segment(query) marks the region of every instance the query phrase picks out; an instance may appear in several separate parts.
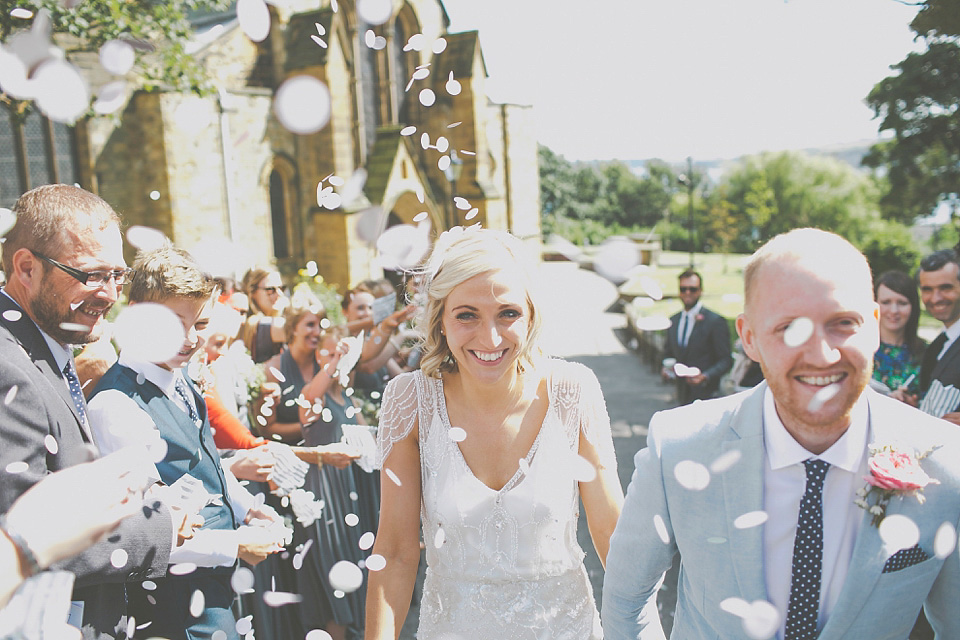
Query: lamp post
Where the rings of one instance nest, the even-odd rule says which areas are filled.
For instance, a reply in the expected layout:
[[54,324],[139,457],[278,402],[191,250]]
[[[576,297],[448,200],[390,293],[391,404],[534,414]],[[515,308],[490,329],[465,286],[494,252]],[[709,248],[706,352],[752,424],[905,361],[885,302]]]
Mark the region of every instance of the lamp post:
[[690,254],[689,267],[694,268],[694,255],[695,251],[694,236],[694,219],[693,196],[695,185],[693,178],[692,157],[687,158],[688,169],[687,173],[678,175],[678,182],[687,188],[688,192],[688,213]]
[[445,176],[449,184],[450,191],[447,206],[447,214],[448,216],[447,225],[448,230],[457,224],[456,209],[454,201],[456,184],[460,177],[463,167],[463,162],[458,156],[455,150],[451,148],[450,155],[450,163],[444,170]]

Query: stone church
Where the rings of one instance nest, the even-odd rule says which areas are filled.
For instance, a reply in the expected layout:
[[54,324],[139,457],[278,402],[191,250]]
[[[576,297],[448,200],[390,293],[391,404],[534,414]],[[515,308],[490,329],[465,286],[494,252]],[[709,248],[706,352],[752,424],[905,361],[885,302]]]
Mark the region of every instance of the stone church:
[[[486,70],[477,32],[448,33],[449,18],[440,0],[392,0],[393,12],[387,21],[372,27],[359,17],[354,0],[279,0],[269,5],[271,27],[263,40],[256,43],[245,34],[235,12],[197,18],[193,54],[204,66],[219,91],[207,98],[161,90],[135,92],[115,115],[86,117],[70,128],[35,113],[21,125],[0,120],[0,147],[6,137],[15,153],[0,153],[0,205],[9,207],[20,192],[46,182],[76,182],[102,196],[122,214],[126,226],[141,225],[160,230],[178,246],[195,251],[200,261],[219,260],[223,270],[273,264],[290,277],[312,260],[325,280],[343,290],[360,280],[383,275],[374,241],[385,230],[398,224],[429,225],[431,238],[452,225],[479,222],[485,227],[509,230],[537,246],[540,240],[538,171],[532,109],[524,106],[492,103],[485,94]],[[316,133],[294,134],[284,128],[275,114],[276,91],[288,77],[308,75],[325,83],[330,93],[330,121]],[[424,89],[432,90],[433,101],[420,98]]]

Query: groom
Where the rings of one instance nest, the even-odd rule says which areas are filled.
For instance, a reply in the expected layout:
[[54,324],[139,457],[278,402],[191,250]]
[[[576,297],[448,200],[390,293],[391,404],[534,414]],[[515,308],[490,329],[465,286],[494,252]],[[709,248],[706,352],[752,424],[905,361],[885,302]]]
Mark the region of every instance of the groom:
[[[922,605],[938,638],[960,638],[960,559],[954,545],[960,512],[960,429],[869,390],[873,354],[878,346],[878,308],[873,300],[870,268],[861,254],[840,236],[812,229],[800,229],[776,237],[755,253],[745,269],[745,308],[736,325],[747,354],[761,364],[767,381],[741,394],[660,413],[651,420],[647,447],[636,455],[636,468],[607,558],[601,609],[606,639],[664,638],[655,599],[665,572],[679,552],[681,565],[672,639],[757,638],[840,640],[906,640]],[[924,503],[903,491],[894,492],[883,515],[875,518],[854,501],[875,505],[880,491],[859,495],[870,473],[871,446],[891,443],[909,454],[933,451],[918,463],[932,481],[922,491]]]

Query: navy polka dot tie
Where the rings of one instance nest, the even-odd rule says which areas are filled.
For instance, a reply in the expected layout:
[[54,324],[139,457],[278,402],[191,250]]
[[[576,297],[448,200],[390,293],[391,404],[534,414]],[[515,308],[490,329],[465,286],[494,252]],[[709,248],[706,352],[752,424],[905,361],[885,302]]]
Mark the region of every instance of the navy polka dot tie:
[[806,489],[800,503],[792,566],[792,577],[784,640],[804,640],[816,638],[820,598],[823,548],[823,515],[822,492],[824,480],[830,463],[812,458],[804,462],[806,473]]
[[73,366],[72,361],[68,361],[64,367],[63,374],[67,381],[71,397],[77,411],[78,416],[84,428],[88,430],[89,426],[86,410],[85,402],[80,383]]
[[181,401],[185,404],[186,410],[190,418],[194,423],[199,425],[200,421],[199,415],[196,408],[189,398],[190,394],[185,382],[182,378],[177,377],[175,384],[175,389]]

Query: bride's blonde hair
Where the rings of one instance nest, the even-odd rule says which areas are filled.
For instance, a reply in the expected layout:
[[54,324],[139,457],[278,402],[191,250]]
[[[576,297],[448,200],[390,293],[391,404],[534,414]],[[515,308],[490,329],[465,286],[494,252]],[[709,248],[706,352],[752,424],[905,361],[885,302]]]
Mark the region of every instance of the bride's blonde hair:
[[420,279],[420,294],[425,299],[417,321],[417,327],[423,335],[421,369],[427,377],[439,377],[441,373],[455,371],[457,366],[441,330],[445,301],[452,290],[474,276],[493,271],[503,271],[520,277],[524,286],[530,317],[527,340],[517,358],[521,372],[532,366],[541,353],[539,342],[542,320],[534,289],[534,264],[530,257],[530,252],[518,238],[506,232],[484,229],[475,226],[466,229],[458,227],[443,233],[438,239]]

